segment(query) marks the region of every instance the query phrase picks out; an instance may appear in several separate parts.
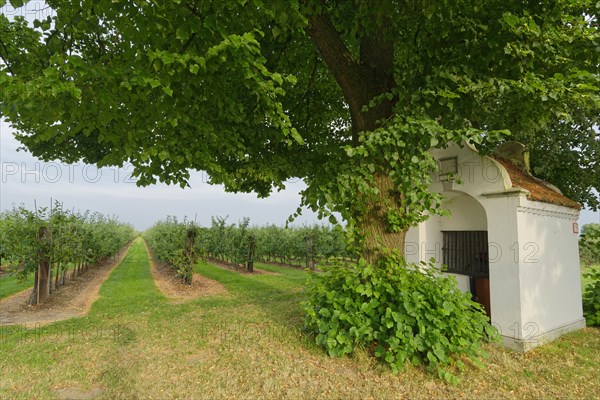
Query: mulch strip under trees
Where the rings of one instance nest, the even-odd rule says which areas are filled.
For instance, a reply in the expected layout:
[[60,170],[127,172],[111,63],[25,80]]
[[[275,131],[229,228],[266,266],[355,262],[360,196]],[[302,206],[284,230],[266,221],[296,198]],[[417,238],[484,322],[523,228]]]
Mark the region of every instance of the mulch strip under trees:
[[218,281],[205,277],[197,273],[193,273],[192,284],[190,285],[184,284],[181,279],[177,277],[174,270],[164,263],[160,263],[154,260],[150,251],[147,246],[151,267],[151,272],[157,287],[172,304],[178,304],[204,297],[212,296],[216,296],[228,293],[227,289]]

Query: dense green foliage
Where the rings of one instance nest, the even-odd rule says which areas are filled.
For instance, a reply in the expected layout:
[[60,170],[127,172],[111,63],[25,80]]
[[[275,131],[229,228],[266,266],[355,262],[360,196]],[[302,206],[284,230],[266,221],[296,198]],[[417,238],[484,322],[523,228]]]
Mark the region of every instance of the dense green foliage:
[[[278,262],[283,264],[305,266],[307,257],[311,256],[317,261],[324,261],[331,257],[351,257],[346,248],[346,239],[345,232],[340,228],[321,225],[294,227],[279,227],[275,225],[271,225],[260,227],[249,227],[249,218],[244,218],[236,225],[227,223],[225,218],[217,217],[212,220],[211,228],[201,230],[198,242],[199,250],[208,256],[223,261],[244,266],[248,260],[248,245],[250,237],[254,238],[256,244],[255,259],[267,262]],[[312,242],[312,252],[306,245],[309,238]]]
[[593,267],[583,275],[590,280],[584,290],[583,297],[583,310],[587,325],[592,326],[600,326],[600,267]]
[[[2,254],[2,263],[25,278],[36,270],[41,259],[49,259],[54,276],[64,275],[69,268],[76,268],[82,265],[91,266],[117,253],[124,245],[135,237],[135,231],[130,225],[119,222],[116,218],[105,216],[99,213],[78,213],[64,209],[61,203],[57,202],[50,208],[40,208],[33,212],[21,206],[0,213],[0,250]],[[49,240],[42,241],[37,234],[41,228],[47,229]]]
[[145,231],[143,235],[152,250],[154,257],[158,260],[167,264],[176,271],[177,276],[181,278],[185,283],[192,283],[193,266],[196,261],[194,252],[187,251],[187,244],[188,232],[193,232],[194,236],[198,230],[195,224],[187,220],[179,222],[175,216],[169,216],[164,220],[158,221],[149,229]]
[[307,240],[312,240],[312,255],[317,262],[323,263],[330,258],[351,258],[352,256],[346,245],[346,231],[336,226],[319,225],[283,228],[272,225],[251,229],[257,239],[257,257],[267,262],[276,261],[290,265],[296,261],[304,262],[307,256]]
[[308,288],[308,299],[304,303],[307,329],[316,336],[316,342],[323,347],[334,357],[352,353],[359,347],[372,349],[376,357],[388,364],[396,371],[402,369],[405,363],[424,364],[433,370],[437,369],[442,378],[455,381],[455,376],[443,368],[449,364],[462,368],[463,364],[458,358],[463,354],[477,361],[480,356],[480,344],[498,338],[497,333],[491,325],[481,306],[471,300],[470,294],[463,293],[457,287],[455,278],[442,275],[440,270],[432,264],[408,265],[401,257],[391,256],[380,260],[376,266],[364,265],[350,268],[343,265],[335,265],[326,269],[326,273],[311,278]]
[[[229,191],[253,191],[264,197],[293,177],[303,178],[308,185],[301,203],[325,214],[338,210],[349,223],[355,223],[380,190],[374,176],[386,176],[404,197],[389,199],[390,220],[400,230],[424,217],[422,212],[436,210],[439,199],[427,192],[430,169],[436,167],[427,150],[467,139],[482,148],[490,148],[508,132],[533,149],[532,166],[537,175],[559,185],[566,194],[591,207],[597,207],[599,140],[593,126],[598,123],[599,96],[598,7],[594,0],[540,2],[463,0],[450,2],[443,0],[407,2],[401,0],[326,2],[315,0],[281,2],[243,1],[170,2],[48,0],[52,15],[29,24],[25,19],[0,15],[0,112],[18,132],[18,139],[38,157],[75,162],[81,160],[103,166],[131,162],[142,186],[159,180],[185,185],[191,170],[207,170],[212,183],[223,183]],[[12,0],[17,8],[28,1]]]
[[[211,227],[197,227],[198,232],[195,243],[196,253],[200,256],[243,267],[247,266],[250,255],[250,241],[254,243],[254,259],[258,261],[273,262],[289,265],[306,266],[308,256],[318,263],[324,263],[330,258],[350,259],[351,253],[347,250],[345,232],[341,228],[319,225],[283,228],[275,225],[259,226],[250,226],[250,218],[243,218],[236,224],[226,222],[228,217],[212,217]],[[167,217],[166,220],[158,222],[144,234],[158,259],[169,262],[185,244],[185,234],[187,222],[179,223],[175,217]],[[306,244],[309,239],[311,244]]]
[[590,223],[583,226],[581,230],[581,234],[579,242],[580,259],[582,264],[588,266],[596,264],[600,264],[600,224]]
[[164,220],[158,221],[149,229],[144,232],[143,236],[152,249],[153,255],[157,260],[168,262],[176,258],[179,250],[185,248],[185,232],[188,221],[179,222],[176,217],[169,216]]
[[199,233],[197,244],[201,255],[221,261],[245,267],[250,259],[249,246],[252,234],[249,228],[249,218],[244,218],[236,224],[227,224],[227,218],[219,217],[212,217],[210,228],[202,228]]
[[[317,262],[325,263],[329,258],[350,258],[350,253],[346,250],[345,233],[341,228],[318,225],[286,228],[273,225],[263,226],[250,226],[250,218],[244,218],[236,224],[226,222],[228,217],[212,217],[211,227],[196,227],[195,253],[199,256],[243,267],[250,261],[249,245],[252,239],[255,244],[254,260],[268,262],[275,262],[290,265],[305,266],[307,257],[311,256]],[[158,222],[144,234],[156,258],[174,266],[185,246],[185,237],[187,229],[192,225],[187,221],[180,222],[174,217],[170,216]],[[312,241],[312,251],[310,255],[306,241],[309,237]]]

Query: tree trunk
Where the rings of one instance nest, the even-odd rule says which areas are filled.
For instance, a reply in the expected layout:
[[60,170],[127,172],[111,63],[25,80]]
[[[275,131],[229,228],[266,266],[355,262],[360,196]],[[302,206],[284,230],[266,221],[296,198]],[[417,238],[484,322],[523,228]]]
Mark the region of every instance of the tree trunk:
[[58,262],[57,261],[55,270],[56,269],[55,273],[56,275],[54,278],[54,290],[55,290],[59,287],[60,283],[61,274],[60,271],[60,262]]
[[247,272],[251,273],[254,272],[254,263],[255,255],[256,243],[256,239],[254,235],[251,235],[249,239],[248,257],[247,264],[246,268]]
[[[394,72],[394,45],[387,35],[385,23],[370,30],[368,35],[364,32],[359,32],[359,54],[353,54],[346,45],[327,14],[318,14],[310,17],[306,31],[332,73],[341,89],[348,104],[352,123],[353,143],[357,146],[359,135],[367,135],[372,131],[382,126],[393,114],[394,100],[383,100],[374,107],[362,111],[375,97],[389,93],[395,87]],[[393,182],[387,173],[388,167],[381,164],[374,178],[379,193],[376,198],[369,201],[364,214],[356,216],[358,228],[364,238],[363,247],[363,257],[372,264],[381,256],[395,248],[403,254],[406,232],[393,233],[388,229],[387,212],[398,205],[399,194],[394,191]],[[360,199],[361,193],[356,194]]]
[[186,263],[187,261],[186,269],[183,280],[184,284],[191,285],[193,278],[193,267],[195,259],[195,254],[194,250],[195,240],[197,234],[197,230],[195,228],[191,228],[187,230],[186,245]]
[[47,259],[41,261],[38,267],[38,291],[37,304],[42,304],[48,299],[50,292],[51,279],[50,276],[50,263]]
[[376,262],[379,257],[388,253],[393,249],[398,250],[403,254],[405,243],[406,231],[396,232],[391,232],[387,222],[387,213],[391,207],[396,207],[398,196],[394,191],[393,184],[391,178],[382,174],[377,174],[374,178],[379,191],[377,197],[367,205],[367,210],[364,216],[359,220],[361,232],[364,238],[364,246],[363,257],[370,263]]
[[28,300],[28,305],[33,305],[37,304],[38,283],[38,269],[35,270],[34,279],[34,287],[32,291]]
[[309,235],[305,237],[306,245],[306,268],[313,270],[315,269],[314,257],[313,248],[313,238]]
[[42,304],[48,299],[50,292],[51,279],[50,272],[50,259],[47,251],[49,240],[49,230],[45,227],[40,227],[37,234],[38,250],[38,267],[36,271],[36,280],[34,290],[31,295],[29,304],[33,305],[36,304]]

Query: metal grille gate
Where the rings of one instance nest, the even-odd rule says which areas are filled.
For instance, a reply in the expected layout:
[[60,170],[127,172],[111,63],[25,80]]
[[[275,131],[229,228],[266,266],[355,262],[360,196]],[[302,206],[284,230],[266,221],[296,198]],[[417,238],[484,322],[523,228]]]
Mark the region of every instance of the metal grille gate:
[[467,275],[475,277],[485,277],[489,276],[489,257],[488,248],[487,231],[442,231],[443,235],[443,262],[447,267],[447,272]]

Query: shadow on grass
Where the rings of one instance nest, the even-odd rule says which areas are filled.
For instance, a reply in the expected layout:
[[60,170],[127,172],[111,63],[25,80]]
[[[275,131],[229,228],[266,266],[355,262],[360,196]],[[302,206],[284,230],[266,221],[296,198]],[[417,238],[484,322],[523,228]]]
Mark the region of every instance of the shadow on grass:
[[[296,330],[301,327],[302,314],[300,303],[303,298],[302,290],[309,275],[305,271],[301,271],[269,266],[272,272],[277,272],[281,275],[255,274],[245,274],[229,270],[207,263],[200,263],[195,266],[195,271],[205,276],[218,281],[224,285],[233,296],[228,305],[234,307],[245,307],[252,306],[261,310],[268,319],[277,324]],[[202,300],[203,305],[211,300]],[[260,264],[258,268],[264,268]]]

